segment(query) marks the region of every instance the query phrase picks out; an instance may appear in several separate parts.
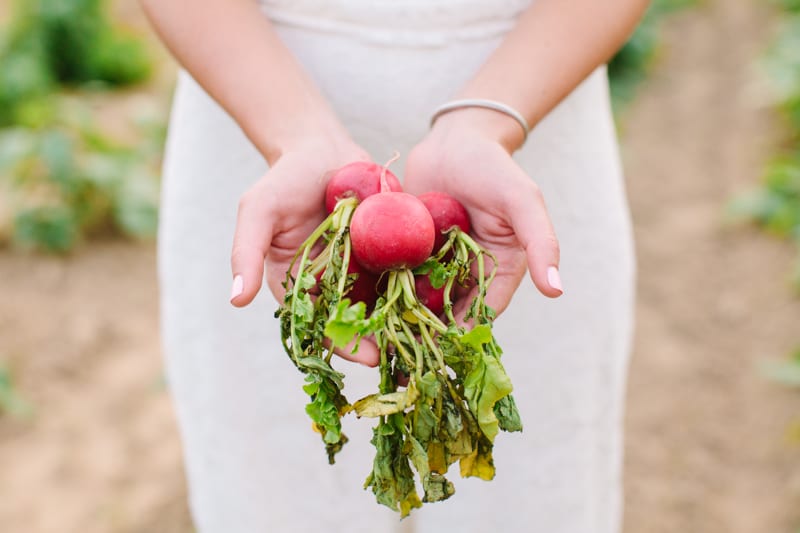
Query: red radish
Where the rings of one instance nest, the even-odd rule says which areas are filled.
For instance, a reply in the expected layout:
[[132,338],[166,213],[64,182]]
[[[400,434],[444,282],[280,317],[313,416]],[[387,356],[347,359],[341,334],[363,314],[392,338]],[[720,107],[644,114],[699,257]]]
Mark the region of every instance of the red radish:
[[415,290],[418,300],[436,315],[441,315],[444,310],[444,293],[445,289],[444,285],[438,289],[433,287],[431,284],[429,275],[417,275],[415,278]]
[[395,372],[395,378],[398,385],[402,387],[407,387],[409,382],[409,376],[402,371],[398,369]]
[[378,290],[378,285],[380,281],[380,277],[363,269],[359,263],[351,258],[351,260],[348,265],[348,274],[354,273],[358,275],[346,295],[353,302],[364,302],[368,310],[373,308],[376,301],[379,295]]
[[[346,295],[353,303],[361,301],[365,303],[369,310],[373,307],[379,295],[386,288],[381,286],[385,284],[381,277],[367,271],[355,261],[352,257],[348,265],[347,274],[357,274],[357,275]],[[313,295],[320,295],[320,289],[319,284],[325,271],[324,270],[317,273],[316,278],[317,284],[308,291]]]
[[381,175],[386,169],[386,180],[391,191],[402,191],[402,187],[396,176],[384,167],[374,163],[365,161],[357,161],[346,165],[334,171],[329,180],[326,189],[325,205],[328,213],[332,212],[338,200],[347,197],[355,197],[361,202],[366,198],[381,191]]
[[460,202],[451,196],[443,192],[433,191],[422,194],[418,197],[426,207],[432,216],[435,226],[436,238],[433,250],[437,251],[444,245],[447,240],[447,233],[452,227],[457,226],[465,233],[470,232],[470,223],[468,214],[466,210]]
[[413,195],[402,192],[382,192],[365,199],[355,210],[350,226],[350,232],[353,254],[357,261],[370,272],[379,273],[389,270],[415,267],[423,263],[431,254],[435,239],[435,232],[433,220],[425,205]]

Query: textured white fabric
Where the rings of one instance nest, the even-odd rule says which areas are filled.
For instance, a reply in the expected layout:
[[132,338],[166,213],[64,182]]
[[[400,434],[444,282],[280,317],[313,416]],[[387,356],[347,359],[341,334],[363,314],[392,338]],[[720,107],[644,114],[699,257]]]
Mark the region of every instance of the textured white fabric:
[[[420,509],[402,523],[361,487],[372,461],[370,421],[346,419],[345,430],[351,438],[334,467],[328,467],[321,444],[303,411],[302,377],[281,351],[272,297],[265,292],[249,308],[238,310],[227,304],[230,287],[229,254],[239,196],[267,167],[233,121],[183,72],[180,77],[171,120],[165,164],[159,249],[163,337],[168,375],[183,438],[193,514],[199,533],[312,532],[452,532],[615,533],[619,528],[622,405],[631,326],[634,270],[630,228],[604,71],[600,68],[533,131],[527,145],[514,156],[542,188],[561,243],[564,296],[554,301],[541,297],[527,278],[496,327],[525,427],[523,434],[499,434],[495,454],[497,473],[495,481],[464,480],[451,470],[457,493],[452,499]],[[387,160],[396,149],[404,155],[426,131],[430,112],[453,95],[483,62],[527,2],[389,0],[270,0],[263,4],[284,40],[315,79],[357,141],[378,161]],[[345,391],[351,400],[377,389],[376,371],[340,361],[348,377]],[[403,160],[392,168],[402,175]]]

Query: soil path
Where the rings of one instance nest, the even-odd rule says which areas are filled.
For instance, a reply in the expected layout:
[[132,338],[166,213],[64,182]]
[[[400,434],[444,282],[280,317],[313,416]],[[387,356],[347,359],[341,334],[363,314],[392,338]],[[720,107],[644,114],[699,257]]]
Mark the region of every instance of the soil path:
[[786,279],[793,256],[792,248],[769,240],[755,231],[728,228],[723,222],[724,205],[733,195],[749,187],[759,175],[773,143],[774,124],[763,104],[754,62],[775,26],[766,2],[754,0],[716,0],[672,18],[666,25],[664,59],[627,115],[624,137],[629,187],[638,244],[640,272],[635,356],[630,373],[626,473],[626,531],[651,533],[700,532],[750,533],[795,531],[800,519],[800,449],[787,438],[788,427],[800,417],[800,394],[780,388],[759,376],[758,366],[766,360],[783,356],[800,340],[800,302],[790,296]]
[[33,415],[21,418],[0,417],[0,511],[0,531],[11,533],[185,533],[191,531],[185,508],[185,496],[179,446],[171,407],[163,383],[159,349],[154,247],[117,244],[88,246],[68,260],[1,254],[0,263],[0,360],[10,366],[17,392],[35,407]]
[[[789,428],[800,419],[800,394],[766,382],[758,373],[758,363],[785,355],[800,339],[800,302],[792,298],[785,281],[793,250],[752,230],[725,227],[722,215],[725,202],[754,181],[769,153],[774,125],[760,98],[753,63],[774,24],[767,9],[759,0],[709,0],[703,7],[674,17],[665,26],[665,45],[660,64],[625,117],[625,157],[639,253],[640,268],[637,335],[630,377],[626,456],[626,531],[632,533],[792,533],[800,522],[800,447],[788,438]],[[16,388],[35,408],[28,418],[0,418],[0,531],[35,533],[187,533],[191,530],[174,419],[161,378],[154,246],[101,243],[84,247],[74,257],[59,260],[0,252],[0,361],[10,368]]]

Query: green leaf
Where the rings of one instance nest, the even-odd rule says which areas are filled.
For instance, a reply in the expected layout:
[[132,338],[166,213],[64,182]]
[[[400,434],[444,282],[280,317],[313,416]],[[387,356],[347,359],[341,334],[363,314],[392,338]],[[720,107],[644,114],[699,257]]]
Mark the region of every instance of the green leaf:
[[[313,375],[307,378],[307,383],[304,389],[313,391],[310,402],[306,406],[306,412],[314,423],[315,430],[321,434],[328,453],[329,462],[333,465],[335,453],[340,450],[346,438],[341,431],[341,416],[347,410],[346,401],[341,394],[336,384],[324,377]],[[315,382],[317,386],[313,386]]]
[[424,493],[423,502],[436,502],[445,500],[455,493],[455,489],[452,483],[443,476],[430,470],[428,456],[422,445],[413,436],[409,436],[407,440],[407,451],[412,463],[419,474],[422,481]]
[[373,463],[373,470],[367,478],[364,487],[371,488],[379,503],[400,512],[401,517],[407,516],[413,508],[421,507],[422,503],[416,491],[413,472],[410,466],[408,456],[403,453],[403,434],[396,428],[395,424],[402,424],[402,415],[397,414],[389,416],[390,420],[399,417],[399,421],[395,420],[391,423],[381,423],[375,428],[372,442],[376,449],[376,453]]
[[440,397],[442,389],[441,385],[434,372],[428,370],[416,384],[419,391],[419,397],[415,404],[413,415],[413,434],[424,446],[428,443],[438,431],[439,425],[439,419],[433,410],[433,406],[437,401],[441,401]]
[[305,323],[307,324],[312,322],[314,317],[314,306],[310,296],[307,292],[297,292],[294,303],[294,313],[301,323]]
[[310,273],[304,270],[298,277],[295,282],[295,288],[299,290],[307,291],[314,287],[316,283],[316,278]]
[[434,472],[431,472],[423,482],[424,494],[423,502],[436,502],[446,500],[455,493],[454,485],[442,475]]
[[350,300],[346,298],[339,302],[325,326],[324,334],[332,341],[335,347],[343,347],[347,345],[355,339],[357,335],[369,334],[369,322],[365,320],[366,306],[363,302],[358,302],[350,306]]
[[342,450],[343,447],[349,440],[347,436],[341,433],[339,440],[337,442],[329,443],[325,442],[325,447],[328,458],[329,465],[335,464],[335,455]]
[[523,428],[519,412],[516,405],[513,395],[509,394],[499,400],[494,406],[494,413],[498,420],[500,429],[507,432],[521,432]]
[[430,473],[429,463],[427,454],[420,442],[412,436],[408,436],[406,443],[407,450],[406,450],[414,467],[422,479],[426,478]]
[[462,417],[453,400],[448,399],[443,402],[442,413],[442,419],[440,420],[440,424],[448,440],[455,439],[462,431],[464,427]]
[[416,403],[414,410],[414,421],[413,428],[414,436],[421,442],[427,444],[436,433],[438,426],[438,420],[431,406],[424,403]]
[[422,398],[431,401],[437,397],[438,397],[441,391],[441,385],[434,372],[428,370],[422,377],[416,385],[417,389],[418,389]]
[[513,387],[510,380],[499,361],[494,357],[485,353],[478,363],[464,380],[464,393],[471,411],[475,416],[481,429],[491,443],[499,431],[499,422],[494,412],[494,406],[497,401],[511,393]]
[[492,342],[493,338],[490,325],[482,324],[476,326],[471,330],[460,337],[461,342],[471,347],[477,351],[483,351],[483,345]]
[[312,371],[321,378],[323,377],[329,379],[340,389],[344,388],[343,380],[345,375],[336,371],[322,358],[314,356],[299,357],[297,363],[305,372]]
[[423,275],[428,274],[432,271],[435,266],[439,264],[437,260],[433,258],[429,258],[423,263],[414,269],[413,270],[414,275]]
[[303,387],[304,393],[305,391],[307,395],[311,396],[315,395],[319,391],[320,384],[316,377],[312,375],[308,375],[306,378],[306,383]]
[[446,446],[447,451],[450,456],[450,462],[458,460],[468,455],[472,454],[475,448],[474,444],[474,440],[481,440],[479,439],[473,439],[466,427],[462,427],[461,431],[459,431],[453,439],[447,441]]

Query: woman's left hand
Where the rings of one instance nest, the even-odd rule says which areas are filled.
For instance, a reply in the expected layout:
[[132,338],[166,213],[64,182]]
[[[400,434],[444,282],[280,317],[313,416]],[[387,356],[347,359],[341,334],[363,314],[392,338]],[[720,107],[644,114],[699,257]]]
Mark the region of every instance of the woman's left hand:
[[[540,292],[549,297],[559,297],[563,292],[558,270],[559,246],[539,187],[514,161],[505,142],[492,134],[491,124],[509,118],[487,115],[487,110],[463,110],[440,117],[431,131],[409,154],[405,172],[405,190],[416,195],[435,190],[448,193],[462,203],[470,216],[473,238],[497,258],[497,272],[486,298],[487,304],[500,314],[508,306],[527,269]],[[455,313],[462,318],[474,293],[455,302]]]

